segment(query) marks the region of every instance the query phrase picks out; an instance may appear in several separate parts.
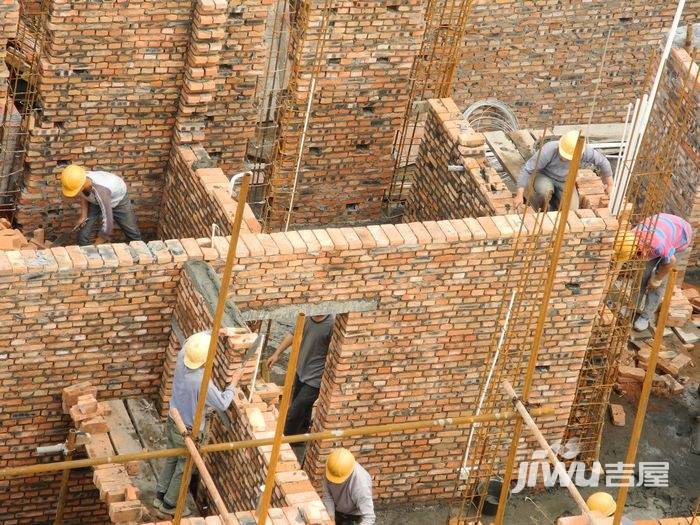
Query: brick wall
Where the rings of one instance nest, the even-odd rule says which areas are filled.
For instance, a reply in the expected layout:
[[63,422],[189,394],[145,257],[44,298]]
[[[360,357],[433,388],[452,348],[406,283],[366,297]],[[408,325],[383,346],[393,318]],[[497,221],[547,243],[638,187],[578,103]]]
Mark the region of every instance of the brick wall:
[[19,16],[19,4],[17,0],[3,0],[0,3],[0,107],[4,106],[5,97],[7,89],[7,80],[9,76],[9,72],[5,63],[6,49],[7,41],[16,36]]
[[213,100],[208,104],[205,146],[210,154],[220,160],[220,165],[228,176],[242,170],[246,149],[247,140],[253,137],[258,116],[254,98],[259,77],[266,75],[265,69],[270,42],[264,40],[268,13],[273,4],[272,0],[245,0],[230,3],[224,28],[225,36],[222,48],[220,52],[218,74],[215,79],[216,91]]
[[[664,207],[664,211],[681,216],[690,222],[696,235],[693,250],[683,255],[681,268],[687,265],[688,269],[700,269],[700,261],[697,237],[700,232],[700,79],[696,85],[694,95],[684,94],[685,102],[680,102],[681,92],[684,85],[688,87],[692,86],[691,78],[697,79],[697,64],[689,74],[692,60],[685,50],[673,49],[656,101],[667,111],[671,111],[673,105],[681,103],[684,111],[690,115],[690,127],[688,133],[681,140],[678,150],[669,189]],[[689,101],[694,100],[694,105]]]
[[[423,27],[423,2],[418,0],[369,0],[359,4],[347,0],[334,3],[330,15],[330,25],[320,61],[320,69],[294,202],[291,225],[325,225],[379,219],[382,196],[389,183],[393,169],[392,148],[395,132],[400,126],[408,95],[409,76],[413,59],[419,48]],[[290,202],[300,142],[322,25],[324,3],[301,0],[297,4],[296,30],[292,36],[291,60],[293,64],[288,100],[279,113],[280,139],[271,170],[267,175],[270,181],[271,213],[268,225],[271,231],[279,230],[284,223]]]
[[17,220],[27,231],[45,225],[50,232],[73,225],[78,207],[61,199],[57,176],[63,165],[76,161],[88,167],[112,171],[126,180],[139,220],[140,229],[148,237],[153,237],[156,230],[166,165],[183,74],[183,60],[189,39],[192,4],[189,0],[169,0],[162,2],[139,0],[126,5],[116,0],[101,2],[55,0],[50,3],[38,88],[42,111],[31,134],[27,156],[27,170]]
[[[485,156],[485,138],[482,134],[474,132],[451,99],[433,99],[428,101],[428,114],[425,131],[416,163],[416,172],[407,201],[404,216],[406,221],[436,220],[505,214],[512,204],[512,195],[495,170],[488,166]],[[451,171],[447,168],[452,165],[464,167],[463,171]]]
[[[455,99],[462,110],[478,99],[493,97],[508,103],[515,111],[522,127],[569,122],[587,122],[608,32],[612,30],[594,119],[601,122],[619,122],[624,120],[627,104],[634,101],[644,80],[651,56],[665,38],[676,8],[676,3],[661,0],[646,2],[642,0],[622,1],[597,0],[589,2],[566,0],[561,2],[504,0],[497,3],[479,0],[473,6],[466,32],[466,42],[455,88]],[[691,1],[686,7],[684,20],[699,20],[700,4]]]
[[[212,224],[216,223],[225,234],[229,234],[237,203],[228,193],[228,179],[200,145],[180,146],[174,149],[167,175],[167,180],[159,230],[161,238],[211,237]],[[242,230],[257,232],[261,229],[250,207],[246,205]],[[239,186],[234,189],[237,193]]]

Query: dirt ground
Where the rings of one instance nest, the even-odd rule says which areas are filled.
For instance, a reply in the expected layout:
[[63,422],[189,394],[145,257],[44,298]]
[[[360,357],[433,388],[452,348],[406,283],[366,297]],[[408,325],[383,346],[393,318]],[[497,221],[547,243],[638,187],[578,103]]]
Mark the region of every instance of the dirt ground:
[[[696,381],[687,387],[684,396],[671,399],[651,398],[638,454],[638,462],[669,461],[669,488],[654,488],[640,487],[630,490],[625,515],[633,519],[646,519],[692,515],[694,500],[700,496],[700,456],[690,453],[693,419],[700,414],[700,399],[698,395],[698,385]],[[565,488],[534,493],[513,495],[509,503],[505,524],[510,525],[535,525],[552,524],[559,517],[577,513],[575,505]],[[379,509],[377,523],[383,525],[417,525],[445,523],[448,511],[445,505],[428,506],[412,505]],[[624,428],[606,424],[601,460],[603,464],[623,461],[626,452],[637,400],[628,400],[613,394],[613,402],[624,405],[628,422]],[[595,489],[582,489],[585,498]],[[491,521],[486,517],[485,524]]]

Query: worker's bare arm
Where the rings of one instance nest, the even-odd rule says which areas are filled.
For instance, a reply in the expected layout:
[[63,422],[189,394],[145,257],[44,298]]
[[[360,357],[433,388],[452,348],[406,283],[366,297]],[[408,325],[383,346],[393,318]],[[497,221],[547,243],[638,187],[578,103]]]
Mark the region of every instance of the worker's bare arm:
[[280,356],[285,350],[291,346],[293,338],[292,334],[288,334],[282,341],[278,347],[272,355],[268,359],[266,363],[268,368],[272,366],[276,363]]

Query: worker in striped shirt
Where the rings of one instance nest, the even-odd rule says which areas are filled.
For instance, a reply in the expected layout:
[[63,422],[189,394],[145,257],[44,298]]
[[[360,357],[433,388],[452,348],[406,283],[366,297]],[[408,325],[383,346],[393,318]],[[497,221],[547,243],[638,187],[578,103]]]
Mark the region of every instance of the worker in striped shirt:
[[643,298],[644,305],[633,325],[635,330],[640,331],[647,329],[660,304],[663,297],[669,272],[677,263],[677,255],[691,247],[693,236],[692,228],[689,223],[680,217],[665,213],[661,213],[645,219],[633,229],[640,255],[648,261],[642,279],[640,297],[640,305]]

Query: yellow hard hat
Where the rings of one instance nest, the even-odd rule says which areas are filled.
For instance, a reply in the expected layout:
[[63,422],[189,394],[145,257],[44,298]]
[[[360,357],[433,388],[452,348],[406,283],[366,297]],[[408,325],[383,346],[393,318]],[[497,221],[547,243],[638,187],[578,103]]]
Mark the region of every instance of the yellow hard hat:
[[618,233],[615,239],[614,247],[615,253],[615,260],[622,263],[630,260],[636,252],[637,249],[636,236],[633,232],[628,230],[623,233]]
[[83,167],[76,164],[72,164],[64,168],[61,174],[62,193],[67,197],[74,197],[80,192],[87,177],[86,172]]
[[208,354],[209,347],[211,339],[211,334],[207,332],[198,332],[189,337],[185,342],[184,347],[185,350],[184,363],[189,369],[199,369],[206,361]]
[[352,473],[355,465],[355,459],[352,453],[348,450],[344,448],[335,448],[329,455],[326,464],[326,479],[332,483],[340,484],[346,481]]
[[596,492],[589,497],[586,502],[591,511],[600,513],[606,517],[612,516],[616,510],[616,503],[612,496],[605,492]]
[[575,150],[580,133],[576,129],[568,132],[561,137],[559,141],[559,153],[561,157],[567,160],[572,160],[574,155]]

